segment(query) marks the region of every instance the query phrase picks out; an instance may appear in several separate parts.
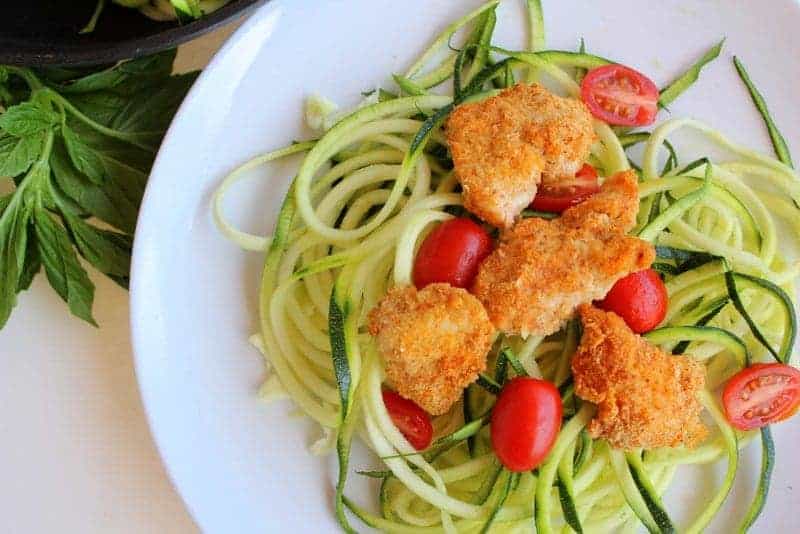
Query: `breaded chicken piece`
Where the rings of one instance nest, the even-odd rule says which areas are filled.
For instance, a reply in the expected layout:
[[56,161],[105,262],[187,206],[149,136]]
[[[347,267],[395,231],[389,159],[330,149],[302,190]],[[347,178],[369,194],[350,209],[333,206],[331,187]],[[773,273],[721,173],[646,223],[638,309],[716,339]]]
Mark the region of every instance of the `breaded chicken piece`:
[[564,176],[572,177],[585,162],[595,138],[591,115],[585,105],[580,100],[558,96],[537,85],[518,84],[480,102],[458,105],[451,114],[446,125],[446,135],[453,161],[456,176],[462,186],[465,208],[485,221],[502,228],[510,227],[520,212],[532,202],[540,180],[557,180]]
[[376,339],[379,350],[384,359],[387,377],[400,395],[414,401],[432,415],[444,414],[460,398],[465,387],[476,380],[478,375],[486,366],[486,357],[493,342],[495,331],[481,303],[466,290],[443,283],[434,283],[419,291],[413,286],[392,288],[369,314],[369,331]]
[[586,304],[578,309],[584,327],[581,341],[572,361],[572,368],[576,395],[583,399],[597,404],[599,409],[587,428],[592,437],[606,439],[612,447],[628,450],[638,448],[674,447],[680,445],[695,446],[706,436],[707,430],[699,418],[702,408],[696,394],[704,387],[705,375],[703,365],[687,355],[673,356],[666,353],[631,331],[624,321],[613,312],[607,312]]
[[568,226],[577,228],[592,229],[598,232],[614,232],[627,233],[635,226],[639,205],[637,176],[634,171],[628,170],[616,174],[610,177],[603,183],[599,192],[580,203],[565,211],[560,218],[561,223]]
[[523,335],[547,335],[560,329],[580,304],[603,298],[617,280],[629,274],[649,267],[656,256],[652,245],[635,237],[624,235],[622,231],[631,228],[638,206],[637,182],[626,173],[621,173],[606,181],[596,195],[583,203],[565,211],[560,218],[549,220],[533,218],[523,220],[501,236],[501,243],[480,266],[472,291],[484,305],[493,324],[502,332]]

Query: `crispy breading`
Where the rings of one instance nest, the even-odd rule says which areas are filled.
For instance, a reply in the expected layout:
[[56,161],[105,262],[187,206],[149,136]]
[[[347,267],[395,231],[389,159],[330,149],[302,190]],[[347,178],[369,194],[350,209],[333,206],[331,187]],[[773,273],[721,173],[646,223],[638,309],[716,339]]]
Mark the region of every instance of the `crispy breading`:
[[509,228],[521,211],[532,201],[541,180],[557,180],[564,176],[572,177],[586,160],[595,137],[591,115],[585,105],[579,100],[555,95],[539,85],[517,84],[495,96],[479,102],[458,105],[451,114],[446,125],[446,136],[453,159],[456,177],[462,185],[465,208],[487,222],[499,227]]
[[623,235],[623,230],[629,229],[638,209],[638,195],[636,182],[628,173],[621,173],[607,180],[596,195],[583,203],[565,211],[561,217],[550,221],[538,218],[524,219],[501,236],[501,243],[481,265],[472,291],[482,302],[495,326],[505,333],[528,335],[547,335],[556,331],[573,315],[579,304],[603,298],[617,280],[629,274],[649,267],[656,256],[652,245],[635,237]]
[[627,450],[641,448],[671,447],[680,445],[695,446],[706,436],[707,430],[699,418],[702,408],[696,394],[704,387],[705,375],[703,366],[688,355],[671,356],[631,331],[624,321],[613,312],[607,312],[586,304],[578,308],[583,325],[583,335],[572,361],[572,368],[576,395],[583,399],[597,404],[599,409],[587,428],[592,437],[606,439],[612,447]]
[[392,288],[369,314],[369,332],[376,337],[378,348],[384,360],[387,377],[400,395],[414,401],[432,415],[444,414],[460,398],[465,387],[476,380],[478,375],[486,366],[486,357],[494,340],[495,331],[481,303],[466,290],[437,282],[418,291],[414,286]]
[[574,227],[590,228],[598,232],[618,232],[627,233],[635,226],[639,205],[637,175],[631,170],[617,173],[606,180],[601,187],[600,191],[579,204],[570,208],[563,213],[560,220],[562,224]]

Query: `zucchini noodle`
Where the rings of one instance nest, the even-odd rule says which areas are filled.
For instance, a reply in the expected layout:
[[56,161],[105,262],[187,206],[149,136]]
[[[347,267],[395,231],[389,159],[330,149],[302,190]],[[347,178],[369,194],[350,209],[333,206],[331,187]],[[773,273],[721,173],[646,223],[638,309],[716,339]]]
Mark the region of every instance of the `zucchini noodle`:
[[[572,97],[580,94],[574,71],[609,63],[586,53],[545,50],[541,2],[529,0],[530,50],[510,51],[490,46],[498,1],[487,3],[448,26],[398,80],[400,94],[384,91],[349,113],[334,112],[335,106],[314,106],[313,126],[322,131],[319,139],[291,145],[256,157],[228,174],[213,197],[212,216],[224,235],[244,249],[266,253],[259,297],[261,330],[252,340],[267,361],[270,374],[259,394],[266,399],[288,397],[325,430],[314,451],[330,450],[335,437],[340,466],[336,513],[345,530],[352,532],[344,507],[369,526],[394,533],[475,532],[560,531],[580,528],[594,532],[634,531],[641,522],[654,532],[675,529],[660,501],[680,465],[728,461],[725,479],[701,515],[678,531],[701,532],[711,521],[732,487],[741,448],[754,437],[734,431],[720,411],[713,389],[748,362],[788,357],[796,328],[793,305],[794,281],[800,270],[785,254],[797,245],[800,181],[791,166],[742,146],[697,120],[675,118],[663,122],[652,131],[619,135],[605,123],[594,121],[598,140],[591,153],[601,177],[632,167],[626,148],[644,143],[640,169],[640,207],[635,234],[654,243],[669,296],[669,307],[663,325],[649,336],[664,348],[705,363],[708,388],[701,400],[717,425],[706,442],[696,449],[672,448],[623,453],[589,437],[585,429],[595,408],[574,396],[569,363],[580,339],[577,322],[546,338],[502,336],[488,356],[488,369],[498,367],[497,381],[512,373],[543,377],[560,385],[567,419],[549,456],[536,472],[516,476],[504,471],[492,452],[486,415],[495,401],[492,394],[473,384],[452,411],[434,419],[434,445],[418,453],[393,424],[382,399],[383,364],[366,329],[367,313],[392,286],[410,284],[416,250],[431,227],[462,212],[461,198],[440,126],[453,104],[486,97],[513,81],[515,69]],[[304,157],[281,208],[273,236],[258,236],[239,230],[224,217],[225,195],[237,182],[276,159],[298,154]],[[385,470],[363,473],[381,479],[380,516],[345,497],[350,436],[358,435],[383,462]],[[729,153],[729,159],[712,162],[703,158],[681,169],[670,141],[686,129],[694,130]],[[696,79],[702,66],[718,54],[721,43],[669,92],[671,102]],[[451,78],[460,80],[463,69],[465,86],[458,82],[455,97],[427,92]],[[464,49],[441,53],[464,28]],[[778,226],[786,224],[795,230],[791,242],[779,241]],[[662,171],[664,146],[671,158]],[[505,347],[517,358],[500,357]],[[751,524],[760,507],[746,520]]]

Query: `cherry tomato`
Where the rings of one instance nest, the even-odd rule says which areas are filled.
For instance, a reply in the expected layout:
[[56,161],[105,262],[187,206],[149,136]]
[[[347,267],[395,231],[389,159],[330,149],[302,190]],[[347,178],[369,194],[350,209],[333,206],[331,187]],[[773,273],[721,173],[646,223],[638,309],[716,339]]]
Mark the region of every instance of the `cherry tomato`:
[[596,170],[590,165],[584,164],[580,170],[576,173],[574,179],[566,180],[551,184],[540,186],[534,199],[530,206],[534,210],[560,213],[573,206],[585,200],[599,191],[598,176]]
[[414,448],[418,450],[424,450],[430,445],[433,434],[433,429],[430,417],[425,411],[414,402],[403,397],[391,390],[383,390],[382,394],[384,403],[391,418],[395,425]]
[[723,391],[722,400],[726,416],[731,425],[741,430],[749,430],[763,427],[769,424],[786,419],[794,414],[800,407],[800,371],[791,366],[778,363],[758,363],[750,366],[737,373],[727,383]]
[[468,218],[455,218],[442,223],[431,232],[422,243],[416,257],[413,272],[414,285],[419,289],[436,282],[448,283],[455,287],[468,288],[477,274],[480,263],[491,253],[493,246],[492,239],[483,228]]
[[520,472],[531,470],[541,464],[553,446],[561,426],[562,412],[561,399],[557,388],[551,382],[529,377],[516,377],[507,383],[499,394],[491,416],[491,440],[494,451],[504,466],[511,471]]
[[658,111],[659,90],[651,80],[642,74],[630,68],[620,65],[613,64],[603,66],[590,70],[583,79],[581,86],[581,98],[595,117],[610,124],[625,126],[642,126],[652,124]]
[[666,287],[657,273],[652,269],[646,269],[628,275],[616,282],[604,299],[596,304],[599,308],[613,312],[620,316],[635,333],[644,333],[654,328],[665,318],[668,302],[668,297]]

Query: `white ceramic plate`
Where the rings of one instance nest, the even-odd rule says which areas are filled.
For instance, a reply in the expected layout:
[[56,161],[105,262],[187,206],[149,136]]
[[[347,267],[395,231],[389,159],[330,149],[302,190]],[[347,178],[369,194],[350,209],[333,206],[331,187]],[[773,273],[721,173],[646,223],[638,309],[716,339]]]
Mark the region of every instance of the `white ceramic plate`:
[[[256,298],[262,255],[246,253],[224,239],[211,222],[209,198],[224,173],[253,155],[310,136],[301,123],[303,97],[319,92],[345,105],[357,102],[360,92],[387,83],[388,74],[402,71],[442,26],[476,5],[476,1],[411,0],[293,1],[274,1],[263,7],[234,35],[203,74],[184,103],[160,151],[141,212],[135,248],[132,284],[132,328],[140,387],[155,439],[173,480],[198,524],[208,532],[337,532],[331,508],[334,459],[310,457],[305,447],[317,437],[310,423],[292,416],[289,403],[264,405],[254,395],[263,375],[261,358],[246,342],[256,325]],[[700,82],[670,108],[673,115],[701,118],[742,142],[766,151],[770,148],[762,125],[732,67],[731,54],[741,55],[762,90],[790,144],[800,148],[800,108],[796,100],[800,79],[800,6],[791,0],[751,1],[696,0],[591,2],[545,0],[548,46],[573,50],[582,36],[592,52],[617,59],[649,74],[661,86],[722,36],[728,36],[722,57],[705,71]],[[778,458],[771,494],[758,531],[799,532],[800,464],[796,450],[800,437],[800,425],[796,420],[775,429]],[[227,209],[244,229],[268,234],[296,161],[274,166],[232,193]],[[682,470],[668,495],[668,507],[678,519],[701,510],[721,472]],[[746,505],[757,474],[757,445],[745,453],[734,494],[714,525],[716,532],[730,531]],[[522,0],[504,0],[497,35],[502,43],[519,47],[524,39]],[[365,502],[373,498],[367,487],[354,483],[351,493]],[[369,463],[364,455],[355,455],[355,467]]]

